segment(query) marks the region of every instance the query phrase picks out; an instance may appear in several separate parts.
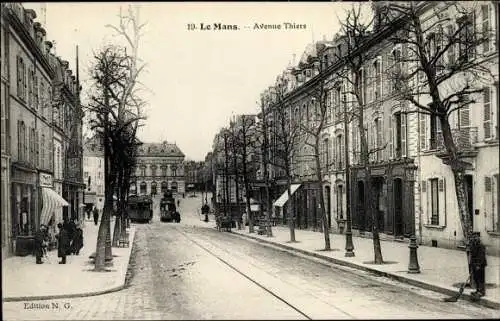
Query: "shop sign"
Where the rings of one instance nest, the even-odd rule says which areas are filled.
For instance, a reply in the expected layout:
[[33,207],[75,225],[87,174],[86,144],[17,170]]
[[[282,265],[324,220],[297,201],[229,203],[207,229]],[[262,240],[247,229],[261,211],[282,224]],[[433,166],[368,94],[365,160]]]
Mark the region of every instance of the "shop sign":
[[42,187],[52,187],[53,185],[53,178],[51,174],[39,172],[39,185]]

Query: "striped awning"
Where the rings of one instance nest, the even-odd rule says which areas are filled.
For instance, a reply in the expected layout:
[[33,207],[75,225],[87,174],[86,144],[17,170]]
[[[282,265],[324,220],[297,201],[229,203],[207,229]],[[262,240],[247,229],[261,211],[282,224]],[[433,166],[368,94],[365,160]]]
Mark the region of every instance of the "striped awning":
[[48,224],[55,209],[63,206],[67,206],[70,204],[66,200],[51,188],[47,187],[42,187],[42,208],[40,220],[40,223],[46,225]]
[[[283,206],[288,200],[288,192],[286,189],[281,196],[275,201],[273,205],[279,207],[283,207]],[[291,194],[293,195],[295,191],[299,188],[301,184],[291,184]]]

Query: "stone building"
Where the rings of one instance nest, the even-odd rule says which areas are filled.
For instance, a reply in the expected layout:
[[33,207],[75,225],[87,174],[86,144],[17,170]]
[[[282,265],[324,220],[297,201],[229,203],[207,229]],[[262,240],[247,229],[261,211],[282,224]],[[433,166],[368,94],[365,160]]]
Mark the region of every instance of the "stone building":
[[104,206],[105,193],[104,176],[104,149],[99,139],[95,136],[86,139],[84,143],[83,160],[83,180],[86,186],[84,197],[84,203],[88,210],[96,206],[101,212]]
[[150,195],[162,195],[165,191],[170,190],[174,193],[182,194],[186,192],[184,166],[184,160],[185,156],[176,144],[164,141],[160,143],[144,143],[138,147],[137,158],[137,163],[135,173],[131,179],[131,193],[136,193],[139,195],[149,194]]
[[[397,84],[386,70],[393,66],[406,68],[411,72],[414,65],[401,63],[409,50],[403,45],[396,45],[390,40],[404,24],[385,23],[382,12],[387,3],[374,3],[375,28],[366,38],[363,49],[368,57],[361,74],[361,94],[365,103],[364,124],[371,152],[368,169],[372,178],[371,182],[366,181],[366,169],[360,166],[360,136],[355,121],[348,124],[348,150],[345,145],[344,106],[352,106],[351,84],[334,75],[347,67],[339,57],[347,56],[345,39],[337,36],[331,41],[323,41],[307,47],[298,65],[287,69],[282,76],[287,82],[286,102],[290,107],[290,113],[303,125],[314,124],[318,101],[313,99],[321,84],[325,85],[327,110],[326,125],[322,134],[321,161],[324,176],[321,180],[321,192],[317,187],[309,138],[305,134],[297,145],[294,162],[294,177],[296,210],[296,227],[316,229],[322,216],[317,211],[318,193],[323,192],[327,197],[325,206],[331,228],[336,231],[345,223],[346,196],[349,191],[353,233],[370,236],[373,225],[377,225],[383,239],[403,239],[415,234],[421,243],[452,248],[460,247],[463,239],[451,169],[442,162],[445,157],[444,146],[439,123],[413,105],[398,97]],[[470,215],[474,231],[479,231],[486,246],[492,251],[500,249],[499,227],[500,215],[498,203],[498,162],[491,162],[498,154],[499,91],[498,86],[498,3],[487,1],[469,8],[475,19],[460,37],[487,31],[495,35],[475,50],[475,54],[483,56],[481,64],[493,71],[493,81],[480,83],[483,90],[474,97],[474,102],[450,115],[450,125],[462,159],[470,165],[466,172]],[[438,30],[428,30],[429,38],[442,34],[444,29],[452,30],[465,19],[445,3],[420,2],[423,21],[430,27],[437,17],[451,17],[450,23]],[[449,49],[442,57],[444,65],[462,55],[463,47]],[[346,152],[351,166],[350,190],[346,192],[345,171]],[[368,209],[372,204],[378,218],[377,223],[373,221]],[[430,100],[422,93],[417,99],[424,107]],[[273,97],[273,87],[263,92],[263,97]],[[366,199],[367,188],[374,194],[373,200]],[[276,102],[270,99],[267,108],[272,109]],[[439,43],[435,41],[431,50],[438,50]],[[449,86],[454,84],[451,78]]]
[[[1,3],[1,28],[2,110],[2,192],[2,253],[6,255],[18,254],[23,255],[31,253],[33,246],[33,236],[40,224],[48,224],[54,228],[56,222],[54,216],[56,209],[69,205],[54,188],[58,189],[61,178],[59,173],[54,183],[54,159],[57,154],[54,150],[54,142],[58,146],[63,139],[54,131],[54,97],[58,90],[52,85],[57,84],[56,66],[50,62],[53,57],[51,51],[52,43],[46,40],[46,31],[36,20],[35,10],[25,9],[21,3]],[[82,127],[76,127],[77,132]],[[78,99],[77,108],[80,108]]]

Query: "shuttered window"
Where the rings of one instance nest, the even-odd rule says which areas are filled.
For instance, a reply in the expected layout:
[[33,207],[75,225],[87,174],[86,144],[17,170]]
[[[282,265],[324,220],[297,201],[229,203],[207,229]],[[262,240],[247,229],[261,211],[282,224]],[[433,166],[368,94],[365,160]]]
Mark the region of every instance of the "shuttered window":
[[483,90],[483,122],[484,138],[487,139],[492,137],[491,114],[492,114],[491,107],[491,94],[490,87],[485,87]]
[[466,128],[470,127],[470,106],[469,104],[459,109],[459,127],[462,128]]
[[427,145],[427,120],[426,122],[427,116],[428,115],[420,113],[418,114],[419,118],[420,125],[419,127],[420,133],[419,137],[420,149],[423,150],[427,150],[428,146]]
[[438,188],[439,180],[436,178],[432,178],[434,179],[430,179],[430,196],[431,200],[430,202],[431,222],[429,222],[433,225],[439,225],[439,192]]
[[[456,55],[455,50],[456,52],[455,45],[453,44],[447,49],[447,59],[448,65],[452,65],[454,64],[456,59]],[[454,35],[455,29],[453,25],[448,25],[446,28],[447,35],[448,39],[447,43],[451,43],[455,43],[455,40],[451,38]]]
[[488,4],[483,4],[485,5],[481,5],[481,14],[482,20],[481,25],[482,37],[486,39],[483,43],[482,45],[483,53],[485,53],[489,52],[492,48],[492,39],[490,38],[494,37],[494,35],[490,35],[492,29],[491,26],[492,7]]
[[398,153],[397,151],[397,156],[404,157],[408,156],[407,155],[407,127],[406,120],[407,118],[405,113],[399,113],[395,115],[397,115],[396,122],[396,126],[399,128],[396,128],[396,136],[397,140],[396,143],[397,147],[396,148],[400,147],[400,151]]
[[388,151],[388,157],[389,159],[393,159],[394,157],[394,132],[393,127],[394,116],[392,115],[390,115],[389,119],[389,123],[388,128],[389,126],[388,132],[389,132]]

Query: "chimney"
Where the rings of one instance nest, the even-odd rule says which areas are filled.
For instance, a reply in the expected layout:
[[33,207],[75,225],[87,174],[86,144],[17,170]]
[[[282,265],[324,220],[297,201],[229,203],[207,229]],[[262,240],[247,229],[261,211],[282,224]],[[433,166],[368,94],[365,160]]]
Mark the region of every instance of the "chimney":
[[51,50],[53,46],[52,42],[50,41],[46,41],[44,42],[45,46],[45,54],[48,55],[49,55]]

